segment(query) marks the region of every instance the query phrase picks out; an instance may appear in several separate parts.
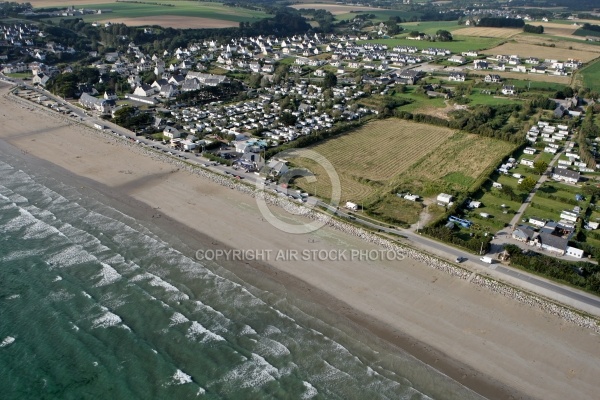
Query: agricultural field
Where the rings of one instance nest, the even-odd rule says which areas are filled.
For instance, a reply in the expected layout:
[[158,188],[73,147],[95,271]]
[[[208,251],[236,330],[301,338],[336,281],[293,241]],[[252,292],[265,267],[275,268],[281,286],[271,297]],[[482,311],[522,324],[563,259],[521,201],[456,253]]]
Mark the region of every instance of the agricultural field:
[[497,55],[499,54],[510,55],[514,54],[523,57],[536,57],[540,59],[554,59],[565,60],[570,58],[580,60],[585,63],[600,57],[600,47],[591,46],[591,49],[575,49],[575,46],[570,46],[574,49],[545,46],[522,42],[519,37],[519,41],[511,41],[490,49],[484,53],[488,54]]
[[330,12],[334,15],[347,14],[353,11],[362,12],[381,11],[381,8],[359,6],[355,6],[339,4],[315,3],[302,3],[293,5],[290,7],[297,9],[320,9],[325,10]]
[[[437,149],[454,134],[450,129],[391,118],[386,120],[372,122],[352,132],[331,139],[310,148],[325,157],[333,164],[339,176],[342,187],[342,202],[348,201],[361,202],[389,188],[389,183],[405,172],[430,152]],[[328,197],[331,192],[331,184],[324,169],[307,160],[293,157],[289,159],[293,165],[310,169],[316,176],[317,180],[316,184],[309,183],[303,178],[296,182],[299,187],[308,192],[317,194],[321,197]]]
[[508,154],[515,149],[515,145],[503,141],[460,132],[454,134],[438,147],[428,146],[430,152],[394,179],[392,186],[424,196],[436,195],[441,192],[464,192],[470,188],[487,168],[500,162],[501,158]]
[[479,27],[465,27],[457,30],[453,32],[453,35],[468,36],[482,37],[503,38],[509,38],[523,32],[522,29],[510,28]]
[[536,26],[541,25],[544,27],[544,35],[556,36],[561,37],[572,37],[577,30],[579,30],[577,26],[570,25],[552,22],[536,21],[531,24]]
[[595,63],[591,64],[580,71],[578,75],[582,78],[584,87],[600,92],[600,61],[596,61]]
[[455,34],[455,31],[461,29],[462,25],[458,25],[457,21],[425,21],[423,22],[413,22],[401,23],[401,26],[408,32],[416,30],[428,34],[434,34],[440,29],[449,31]]
[[84,15],[82,18],[87,22],[97,21],[102,22],[124,23],[131,26],[152,25],[179,28],[218,28],[236,26],[242,21],[252,21],[268,17],[269,15],[261,11],[257,11],[241,8],[229,7],[219,3],[184,1],[186,0],[162,0],[159,2],[136,3],[123,1],[106,3],[98,2],[86,4],[86,8],[105,10],[111,10],[111,12],[99,14]]
[[399,17],[403,19],[409,19],[413,17],[417,17],[418,18],[421,14],[415,11],[390,10],[386,9],[376,9],[376,10],[360,12],[361,13],[353,12],[343,13],[335,15],[335,20],[339,21],[344,20],[351,20],[355,18],[357,14],[373,14],[375,17],[369,21],[375,22],[379,22],[389,20],[390,17]]
[[[478,70],[469,71],[470,76],[479,76],[482,80],[487,74],[491,73],[499,75],[501,78],[506,79],[537,82],[541,82],[554,84],[569,85],[571,78],[570,76],[564,76],[543,74],[512,72],[493,71],[493,72]],[[499,88],[502,85],[498,85]]]
[[[408,39],[405,37],[386,39],[374,39],[366,42],[385,44],[389,47],[394,47],[400,45],[412,46],[417,48],[420,50],[432,47],[438,47],[447,49],[454,53],[459,53],[472,50],[475,51],[480,51],[496,47],[507,39],[494,38],[470,37],[466,36],[455,36],[453,42],[436,42],[413,40]],[[366,43],[364,41],[360,41],[357,43]]]

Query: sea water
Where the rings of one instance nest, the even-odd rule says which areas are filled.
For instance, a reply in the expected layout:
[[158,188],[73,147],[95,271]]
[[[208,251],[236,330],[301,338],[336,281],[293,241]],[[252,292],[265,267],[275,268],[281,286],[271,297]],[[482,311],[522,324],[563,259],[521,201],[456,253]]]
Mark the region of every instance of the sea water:
[[[444,391],[437,386],[450,380],[406,357],[394,369],[378,361],[379,356],[373,347],[353,343],[351,337],[293,306],[283,296],[277,298],[271,293],[240,281],[218,266],[203,265],[173,247],[172,240],[101,201],[86,194],[85,189],[70,186],[40,171],[30,171],[16,159],[0,153],[0,398],[5,399],[111,398],[116,399],[185,399],[189,398],[276,399],[422,399]],[[468,389],[458,394],[455,383],[448,383],[448,398],[476,398]],[[425,375],[418,385],[406,378],[415,367]]]

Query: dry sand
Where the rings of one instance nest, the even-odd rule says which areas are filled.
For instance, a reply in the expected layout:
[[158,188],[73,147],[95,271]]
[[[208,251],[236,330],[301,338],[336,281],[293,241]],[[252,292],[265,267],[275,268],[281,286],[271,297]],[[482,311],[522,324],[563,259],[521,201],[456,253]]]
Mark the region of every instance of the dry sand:
[[162,27],[169,27],[183,29],[222,28],[239,26],[239,22],[200,17],[191,17],[168,15],[163,15],[163,16],[128,18],[111,18],[109,17],[98,22],[121,23],[130,26],[147,26],[158,25]]
[[[409,260],[402,262],[271,262],[269,266],[254,265],[260,270],[282,283],[291,291],[322,304],[371,332],[401,347],[459,381],[492,398],[589,399],[597,397],[598,379],[600,375],[600,337],[589,330],[575,326],[556,317],[450,276],[415,261]],[[30,111],[6,97],[0,97],[0,139],[28,153],[27,157],[43,159],[77,174],[82,181],[104,187],[109,194],[123,202],[140,201],[146,205],[138,208],[140,215],[152,214],[152,207],[159,207],[164,215],[188,228],[179,230],[184,237],[198,232],[237,249],[305,249],[374,248],[358,239],[325,228],[310,236],[285,234],[263,221],[252,198],[185,172],[175,170],[173,165],[150,159],[87,128],[83,128],[47,111]]]

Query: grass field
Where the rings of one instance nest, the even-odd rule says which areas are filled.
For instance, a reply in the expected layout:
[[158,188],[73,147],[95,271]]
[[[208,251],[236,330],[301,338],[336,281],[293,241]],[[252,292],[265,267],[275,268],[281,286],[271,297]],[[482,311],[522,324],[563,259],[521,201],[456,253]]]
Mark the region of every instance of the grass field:
[[502,38],[509,38],[523,32],[522,29],[510,28],[504,28],[482,27],[465,27],[457,30],[453,32],[454,35],[469,36],[481,37]]
[[578,75],[582,77],[584,87],[600,92],[600,60],[599,60],[581,70]]
[[86,22],[97,21],[121,22],[130,25],[158,25],[179,28],[200,27],[214,28],[230,26],[236,26],[242,21],[252,21],[267,17],[267,13],[241,8],[229,7],[220,3],[200,2],[180,0],[162,0],[154,2],[141,3],[125,2],[112,2],[108,3],[98,2],[85,4],[86,8],[113,11],[107,13],[86,15],[82,17]]
[[[438,147],[453,135],[453,130],[396,119],[388,119],[369,123],[361,128],[319,144],[310,148],[324,156],[332,163],[340,177],[342,188],[342,202],[348,201],[361,202],[386,189],[389,183],[434,149]],[[317,192],[321,197],[328,197],[331,191],[330,184],[324,169],[305,159],[290,158],[290,161],[295,165],[307,168],[317,176],[317,185],[307,183],[303,178],[297,181],[298,186],[311,193]]]
[[493,163],[499,162],[500,158],[514,150],[515,145],[510,143],[494,139],[480,137],[476,135],[463,133],[456,133],[450,137],[438,147],[428,146],[429,153],[396,178],[392,184],[403,189],[425,196],[434,195],[444,191],[457,192],[465,192],[479,178],[481,173]]
[[339,4],[313,3],[303,3],[290,6],[296,9],[320,9],[325,10],[330,12],[334,15],[347,14],[353,11],[367,12],[376,11],[381,11],[381,9],[379,8],[372,7],[354,6]]
[[375,22],[379,22],[389,20],[390,17],[399,17],[403,19],[409,19],[412,17],[419,17],[421,14],[418,12],[414,11],[389,10],[385,9],[376,9],[378,10],[359,12],[361,13],[351,12],[343,13],[335,15],[335,20],[339,21],[344,20],[351,20],[355,18],[357,14],[372,14],[376,17],[369,21]]
[[436,47],[447,49],[455,53],[459,53],[470,50],[479,51],[492,48],[497,46],[506,39],[494,38],[468,37],[469,36],[456,36],[452,42],[436,42],[422,41],[406,39],[405,37],[386,39],[374,39],[367,42],[385,44],[391,47],[402,45],[412,46],[421,49]]

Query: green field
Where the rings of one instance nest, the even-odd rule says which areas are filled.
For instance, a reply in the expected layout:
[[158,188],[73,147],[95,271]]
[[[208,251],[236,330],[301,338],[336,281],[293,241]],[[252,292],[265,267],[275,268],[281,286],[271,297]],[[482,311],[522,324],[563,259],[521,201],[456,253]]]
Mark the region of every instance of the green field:
[[582,69],[579,73],[582,77],[584,86],[587,88],[600,92],[600,59]]
[[339,21],[344,20],[352,20],[358,15],[371,14],[375,15],[375,19],[370,19],[369,21],[377,22],[386,21],[391,17],[397,16],[403,19],[409,19],[413,17],[419,17],[421,14],[418,12],[405,11],[397,10],[372,10],[370,11],[364,11],[348,13],[341,14],[335,15],[335,20]]
[[425,196],[435,195],[441,192],[463,193],[471,188],[471,187],[492,164],[497,164],[502,157],[514,150],[515,145],[502,141],[459,132],[449,138],[437,148],[430,148],[430,152],[407,170],[394,179],[392,185],[404,191],[410,191]]
[[[390,48],[401,45],[412,46],[421,50],[432,47],[447,49],[454,53],[460,53],[471,50],[475,51],[479,51],[495,47],[506,41],[506,39],[500,38],[488,38],[461,36],[456,36],[452,42],[435,42],[414,40],[406,39],[404,34],[399,37],[387,39],[374,39],[365,42],[385,44]],[[357,43],[365,43],[364,41]]]
[[111,10],[113,11],[100,14],[83,15],[83,20],[88,21],[108,20],[119,18],[154,18],[166,16],[198,17],[217,20],[237,22],[257,20],[270,16],[264,12],[240,8],[229,7],[219,3],[190,1],[180,0],[161,0],[156,2],[138,3],[119,2],[99,4],[90,4],[85,6],[86,9]]

